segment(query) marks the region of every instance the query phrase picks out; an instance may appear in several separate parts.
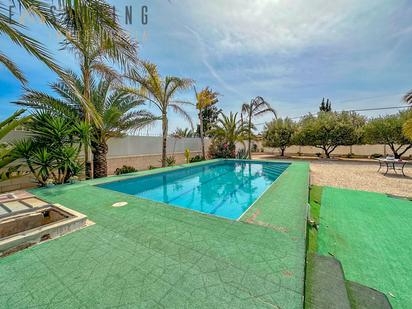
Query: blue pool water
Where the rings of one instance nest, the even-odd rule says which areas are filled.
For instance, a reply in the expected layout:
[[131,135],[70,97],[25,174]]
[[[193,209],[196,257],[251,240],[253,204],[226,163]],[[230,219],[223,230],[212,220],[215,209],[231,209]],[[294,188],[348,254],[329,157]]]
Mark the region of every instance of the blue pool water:
[[100,187],[125,193],[148,199],[166,203],[170,205],[189,209],[230,219],[238,219],[253,203],[284,171],[288,167],[289,163],[277,163],[253,161],[228,160],[192,167],[180,169],[114,182],[98,185]]

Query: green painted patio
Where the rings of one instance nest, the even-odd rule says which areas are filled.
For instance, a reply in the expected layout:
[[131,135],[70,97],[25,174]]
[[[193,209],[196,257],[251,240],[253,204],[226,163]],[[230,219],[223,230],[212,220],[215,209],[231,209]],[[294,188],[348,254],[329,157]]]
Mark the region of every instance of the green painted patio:
[[[305,239],[309,166],[305,163],[292,163],[288,168],[239,221],[222,219],[96,187],[94,184],[111,181],[113,177],[47,189],[33,190],[34,194],[50,202],[58,203],[87,215],[96,224],[51,241],[45,242],[7,257],[0,259],[0,303],[3,308],[41,307],[62,308],[101,307],[200,308],[204,307],[231,308],[302,308],[305,256]],[[127,206],[115,208],[110,205],[120,201],[129,202]],[[135,176],[159,172],[154,170],[135,174]],[[131,177],[123,176],[116,179]]]

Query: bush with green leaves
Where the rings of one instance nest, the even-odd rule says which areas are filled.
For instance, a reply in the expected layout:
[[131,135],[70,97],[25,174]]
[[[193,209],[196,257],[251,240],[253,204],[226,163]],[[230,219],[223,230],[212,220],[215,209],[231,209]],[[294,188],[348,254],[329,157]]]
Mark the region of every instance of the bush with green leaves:
[[370,120],[365,127],[365,135],[367,143],[376,144],[384,144],[388,145],[392,152],[395,158],[399,158],[412,148],[412,141],[407,138],[404,133],[404,125],[408,120],[409,114],[406,112],[402,112],[397,114],[380,117]]
[[189,162],[191,163],[200,162],[205,160],[205,158],[199,155],[197,155],[195,156],[191,158],[190,158]]
[[32,115],[31,121],[26,126],[30,133],[30,137],[16,142],[13,151],[13,157],[17,159],[23,159],[25,163],[39,184],[43,186],[51,182],[58,184],[67,182],[69,178],[80,174],[83,167],[78,158],[82,145],[81,137],[84,130],[88,130],[87,126],[82,123],[76,123],[65,117],[60,116],[47,112],[37,112]]
[[125,174],[130,173],[136,172],[139,171],[135,168],[131,166],[124,165],[120,168],[116,168],[115,173],[117,175]]
[[292,120],[288,118],[282,119],[283,118],[278,118],[266,124],[264,129],[263,136],[263,144],[268,147],[279,148],[281,156],[284,156],[284,153],[287,147],[291,146],[293,143],[293,139],[296,129],[296,124]]
[[365,123],[365,118],[353,112],[320,112],[316,115],[308,114],[307,116],[303,117],[299,124],[299,129],[296,135],[296,140],[298,144],[306,146],[312,146],[323,150],[324,154],[329,159],[331,154],[338,146],[346,146],[358,144],[362,143],[363,133],[363,127]]
[[234,143],[232,142],[225,141],[224,139],[220,138],[214,138],[211,143],[209,147],[209,156],[211,159],[220,158],[235,158],[236,154],[236,147]]
[[174,166],[176,164],[176,160],[174,156],[169,156],[167,157],[166,158],[166,166]]

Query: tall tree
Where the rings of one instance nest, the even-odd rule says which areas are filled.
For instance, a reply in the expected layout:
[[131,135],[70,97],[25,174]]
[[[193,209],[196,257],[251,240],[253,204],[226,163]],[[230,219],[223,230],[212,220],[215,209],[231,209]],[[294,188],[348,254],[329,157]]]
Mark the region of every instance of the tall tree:
[[332,111],[331,103],[329,99],[326,100],[326,103],[324,98],[323,98],[321,103],[319,109],[322,113],[322,111],[324,112],[328,112]]
[[[158,119],[150,113],[140,108],[144,105],[144,101],[138,96],[120,88],[117,80],[111,79],[101,79],[97,84],[93,78],[90,84],[90,99],[99,121],[102,125],[98,126],[94,125],[91,126],[90,139],[94,161],[94,177],[98,178],[107,176],[107,142],[110,138],[122,136],[128,131],[140,129],[152,123]],[[53,97],[45,93],[32,90],[25,93],[21,100],[15,103],[22,105],[63,115],[69,119],[85,119],[84,111],[80,100],[63,79],[51,86],[59,97]],[[81,92],[84,88],[83,79],[70,72],[71,80],[75,81],[76,89]]]
[[248,158],[251,159],[251,142],[253,135],[252,129],[254,130],[253,118],[261,116],[268,113],[272,113],[276,118],[277,116],[276,111],[271,107],[269,103],[265,101],[262,97],[258,96],[251,100],[249,104],[245,103],[242,106],[242,114],[246,115],[247,126],[248,130]]
[[140,96],[157,107],[161,115],[162,127],[162,167],[166,167],[167,147],[168,125],[168,113],[169,109],[177,113],[187,120],[193,128],[191,118],[184,108],[186,106],[193,106],[192,103],[176,99],[176,97],[180,91],[187,90],[193,85],[193,81],[191,79],[181,78],[173,76],[166,76],[163,78],[159,73],[156,65],[146,61],[142,61],[139,67],[131,70],[127,76],[132,81],[140,86],[137,90],[129,87],[129,91]]
[[[210,137],[209,131],[217,121],[219,117],[223,110],[214,105],[213,105],[203,109],[202,114],[203,125],[204,135]],[[199,124],[196,131],[199,136],[200,134],[200,124]]]
[[198,111],[199,124],[202,153],[203,158],[205,158],[206,157],[204,141],[204,126],[203,113],[205,109],[212,106],[218,102],[218,93],[213,91],[208,87],[207,87],[203,89],[199,92],[197,92],[195,86],[194,88],[196,99],[196,107]]
[[[77,96],[84,114],[84,120],[88,123],[98,127],[103,125],[94,104],[91,101],[91,82],[97,73],[111,79],[118,75],[108,64],[109,61],[117,64],[123,69],[127,69],[132,65],[137,62],[137,43],[122,29],[112,6],[103,1],[97,0],[79,0],[71,1],[67,0],[62,2],[62,7],[54,23],[55,26],[63,36],[62,47],[67,50],[74,53],[79,61],[83,85],[83,89],[80,93],[75,86],[75,81],[70,80],[71,75],[62,76],[66,81],[67,86],[72,88],[72,92]],[[86,166],[86,175],[88,175],[89,155],[88,144],[84,148]],[[91,170],[93,169],[92,164],[90,164]]]

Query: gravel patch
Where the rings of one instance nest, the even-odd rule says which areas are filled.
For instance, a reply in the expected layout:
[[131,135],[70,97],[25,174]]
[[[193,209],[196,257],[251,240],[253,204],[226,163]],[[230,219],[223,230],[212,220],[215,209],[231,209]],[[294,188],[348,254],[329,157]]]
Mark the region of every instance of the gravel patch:
[[[406,177],[400,174],[395,174],[392,170],[386,175],[383,174],[385,168],[382,168],[381,172],[377,172],[379,166],[378,162],[370,161],[361,162],[357,161],[318,160],[312,160],[310,163],[311,184],[322,186],[328,186],[383,193],[398,196],[412,198],[412,164],[408,164],[404,170]],[[272,156],[264,155],[255,155],[254,159],[279,159]]]

